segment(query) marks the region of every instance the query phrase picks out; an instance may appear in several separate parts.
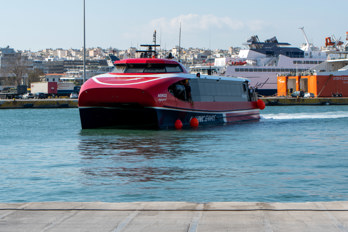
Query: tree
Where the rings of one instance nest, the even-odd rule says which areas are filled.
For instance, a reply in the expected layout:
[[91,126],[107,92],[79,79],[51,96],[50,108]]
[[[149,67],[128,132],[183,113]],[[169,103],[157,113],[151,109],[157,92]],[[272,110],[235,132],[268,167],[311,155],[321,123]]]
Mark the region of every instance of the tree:
[[14,75],[14,79],[15,85],[27,84],[26,83],[25,78],[28,77],[28,61],[27,57],[20,56],[16,58],[15,61],[14,65],[13,65],[11,70]]
[[9,85],[13,85],[18,86],[16,85],[26,84],[25,78],[29,77],[28,76],[28,65],[29,63],[27,57],[23,57],[20,53],[14,53],[16,54],[11,54],[11,56],[7,58],[6,63],[4,66],[3,71],[5,78],[4,77],[4,82]]
[[44,76],[44,72],[40,69],[35,69],[30,71],[29,70],[28,77],[27,83],[29,87],[32,82],[37,82],[41,81],[41,77]]

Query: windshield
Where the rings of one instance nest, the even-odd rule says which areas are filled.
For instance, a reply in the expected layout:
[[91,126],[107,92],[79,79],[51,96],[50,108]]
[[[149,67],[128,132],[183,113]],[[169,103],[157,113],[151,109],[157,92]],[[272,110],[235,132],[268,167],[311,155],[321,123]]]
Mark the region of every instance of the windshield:
[[115,73],[124,73],[125,69],[126,69],[126,65],[115,65],[115,66],[112,72]]
[[177,64],[116,64],[114,70],[111,72],[116,73],[174,73],[183,72],[182,68]]

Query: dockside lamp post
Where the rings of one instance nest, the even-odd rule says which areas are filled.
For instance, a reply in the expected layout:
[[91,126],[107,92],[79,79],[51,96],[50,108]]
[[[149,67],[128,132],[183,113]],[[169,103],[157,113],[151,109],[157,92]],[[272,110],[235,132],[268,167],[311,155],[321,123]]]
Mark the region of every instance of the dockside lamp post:
[[86,80],[86,35],[85,18],[85,0],[83,0],[83,84]]

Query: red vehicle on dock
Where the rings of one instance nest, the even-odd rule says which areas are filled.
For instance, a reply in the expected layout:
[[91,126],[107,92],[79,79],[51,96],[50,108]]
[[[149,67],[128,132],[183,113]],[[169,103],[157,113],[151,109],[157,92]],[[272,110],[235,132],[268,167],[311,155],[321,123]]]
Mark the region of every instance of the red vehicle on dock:
[[86,81],[81,88],[78,100],[82,129],[101,128],[134,128],[157,129],[177,129],[211,125],[221,125],[231,123],[249,121],[256,121],[260,119],[259,110],[264,108],[264,104],[249,87],[247,79],[216,76],[204,76],[189,74],[183,66],[175,60],[154,58],[157,54],[151,47],[159,45],[144,45],[149,47],[149,50],[143,53],[142,58],[114,61],[115,68],[113,72],[93,77]]

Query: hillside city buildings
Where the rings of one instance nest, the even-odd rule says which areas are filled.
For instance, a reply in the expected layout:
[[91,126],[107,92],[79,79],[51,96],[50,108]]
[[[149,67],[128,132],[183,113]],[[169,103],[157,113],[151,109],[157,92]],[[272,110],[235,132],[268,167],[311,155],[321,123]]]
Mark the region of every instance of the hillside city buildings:
[[[10,47],[0,48],[0,92],[4,86],[12,86],[23,85],[30,86],[30,82],[37,81],[43,78],[55,77],[66,78],[77,81],[82,80],[83,75],[83,49],[45,49],[38,51],[32,51],[28,50],[22,51],[18,51]],[[134,46],[126,50],[121,50],[113,48],[109,48],[105,49],[97,47],[98,48],[88,48],[86,52],[86,77],[88,78],[95,75],[111,71],[113,66],[110,56],[115,56],[119,59],[130,58],[136,58],[138,54]],[[228,50],[214,50],[195,48],[191,48],[187,49],[181,48],[179,57],[179,46],[169,50],[165,50],[157,49],[160,58],[166,57],[171,53],[177,59],[180,57],[181,62],[187,67],[195,64],[210,63],[214,63],[214,58],[228,57],[238,52],[239,48],[231,48]]]

